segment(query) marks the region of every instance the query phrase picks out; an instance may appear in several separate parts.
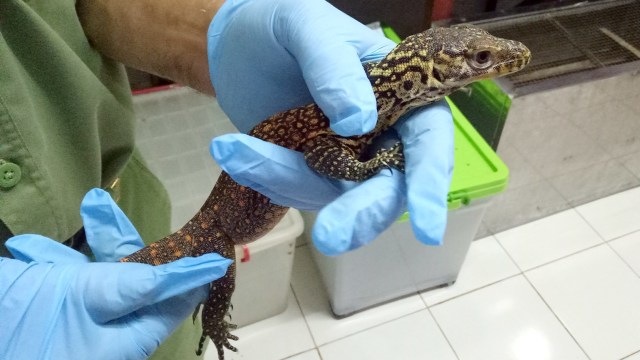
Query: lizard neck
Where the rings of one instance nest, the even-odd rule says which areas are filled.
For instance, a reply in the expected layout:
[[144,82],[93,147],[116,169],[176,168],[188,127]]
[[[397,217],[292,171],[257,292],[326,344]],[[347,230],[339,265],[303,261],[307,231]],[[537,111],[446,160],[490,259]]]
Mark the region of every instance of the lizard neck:
[[[454,90],[446,87],[431,75],[431,71],[419,71],[412,69],[400,71],[384,67],[385,63],[374,63],[365,65],[365,70],[371,82],[376,99],[378,111],[378,121],[372,133],[377,135],[383,132],[398,121],[400,117],[411,110],[439,100]],[[433,61],[426,65],[428,70],[433,67]]]
[[[390,99],[378,100],[378,121],[372,133],[379,134],[383,132],[396,123],[400,118],[403,115],[413,108],[410,103],[404,102],[397,98],[394,99]],[[381,102],[383,107],[384,106],[388,108],[381,108]],[[388,105],[390,103],[393,105]]]

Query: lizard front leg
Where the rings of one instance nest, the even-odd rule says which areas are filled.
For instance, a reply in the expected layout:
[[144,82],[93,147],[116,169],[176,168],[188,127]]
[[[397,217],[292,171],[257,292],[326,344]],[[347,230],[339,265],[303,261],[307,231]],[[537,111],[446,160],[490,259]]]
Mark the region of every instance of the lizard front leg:
[[328,136],[320,136],[313,140],[313,144],[304,151],[305,160],[310,167],[319,173],[332,178],[362,182],[384,169],[395,168],[400,171],[404,171],[404,157],[402,151],[402,145],[399,141],[387,149],[379,149],[372,158],[365,161],[361,161],[355,151],[344,143],[342,139],[330,135]]

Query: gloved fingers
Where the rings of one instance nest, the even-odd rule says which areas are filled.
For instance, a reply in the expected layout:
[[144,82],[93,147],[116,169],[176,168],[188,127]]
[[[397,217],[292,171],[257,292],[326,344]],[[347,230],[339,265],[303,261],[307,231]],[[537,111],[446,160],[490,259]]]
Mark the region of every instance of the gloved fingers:
[[12,237],[4,244],[7,248],[16,259],[26,262],[38,262],[64,264],[79,263],[84,263],[89,262],[88,257],[71,248],[53,240],[40,235],[30,234],[25,234]]
[[283,10],[280,16],[276,15],[274,34],[296,59],[302,71],[303,76],[313,98],[330,120],[332,129],[342,136],[359,135],[369,131],[375,126],[377,118],[377,110],[375,98],[361,62],[376,60],[387,54],[394,46],[393,42],[380,35],[323,1],[302,1],[288,1],[293,4]]
[[152,353],[157,348],[159,343],[161,343],[168,338],[171,333],[183,323],[185,319],[192,315],[197,305],[207,296],[209,289],[209,285],[203,285],[178,296],[173,297],[155,304],[141,308],[136,312],[135,317],[127,318],[127,325],[134,333],[136,343],[148,354]]
[[[186,257],[170,263],[157,266],[134,263],[94,263],[91,271],[84,272],[79,280],[84,282],[79,288],[90,289],[86,295],[86,306],[91,313],[95,314],[96,321],[103,323],[120,318],[139,309],[185,293],[194,289],[205,285],[223,276],[232,261],[212,252],[196,258]],[[196,302],[205,300],[199,297]]]
[[236,126],[242,132],[248,132],[257,123],[278,112],[317,102],[331,120],[333,129],[344,135],[360,134],[371,129],[377,119],[375,98],[361,63],[379,60],[393,48],[393,42],[369,29],[322,0],[247,0],[225,2],[216,15],[208,31],[208,54],[211,81],[218,94],[218,102]]
[[283,47],[273,33],[275,8],[283,8],[282,0],[250,0],[246,1],[226,1],[218,11],[208,31],[208,56],[211,82],[216,90],[218,103],[238,129],[242,132],[247,133],[257,124],[273,114],[300,106],[312,103],[313,99],[307,88],[296,60],[289,51]]
[[355,249],[369,243],[396,220],[406,208],[405,187],[405,178],[401,172],[394,170],[385,170],[348,191],[320,211],[312,231],[313,242],[318,250],[326,255],[338,255],[347,251]]
[[344,190],[345,182],[334,181],[318,174],[308,167],[301,153],[278,146],[250,136],[241,134],[226,134],[212,140],[210,147],[212,155],[223,169],[237,182],[242,185],[247,186],[267,196],[276,204],[304,210],[317,210],[339,196]]
[[452,116],[448,105],[444,100],[434,104],[411,113],[407,118],[399,121],[396,127],[403,143],[404,148],[407,189],[408,207],[413,230],[417,238],[422,242],[429,245],[441,245],[446,225],[448,210],[447,198],[454,164],[454,141]]
[[127,217],[112,199],[110,195],[105,191],[100,189],[92,189],[85,196],[81,204],[80,211],[85,230],[87,241],[93,252],[98,262],[114,262],[144,247],[144,245],[136,229]]

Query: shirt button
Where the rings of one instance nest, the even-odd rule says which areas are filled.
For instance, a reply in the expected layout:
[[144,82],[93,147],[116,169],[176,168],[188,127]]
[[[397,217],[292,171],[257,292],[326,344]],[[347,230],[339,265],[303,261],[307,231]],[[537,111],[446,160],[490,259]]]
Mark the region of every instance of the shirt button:
[[20,181],[21,177],[21,170],[19,166],[13,163],[5,161],[0,158],[0,189],[9,189],[13,187]]

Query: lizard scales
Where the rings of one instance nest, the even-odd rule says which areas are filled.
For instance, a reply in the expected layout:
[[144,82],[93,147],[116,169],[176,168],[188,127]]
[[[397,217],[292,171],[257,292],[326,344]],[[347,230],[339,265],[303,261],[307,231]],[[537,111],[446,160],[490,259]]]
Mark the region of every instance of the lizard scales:
[[[402,147],[399,142],[390,149],[379,151],[371,160],[359,161],[360,156],[373,140],[391,126],[403,115],[412,109],[429,104],[474,81],[509,74],[522,69],[530,60],[530,51],[519,42],[494,37],[482,29],[468,26],[436,28],[406,38],[380,62],[365,64],[365,70],[371,82],[378,106],[378,123],[372,131],[361,136],[339,137],[329,127],[329,120],[315,103],[273,115],[256,126],[249,135],[288,148],[303,152],[309,166],[324,175],[336,178],[361,181],[390,166],[404,171]],[[183,257],[215,252],[235,260],[234,245],[243,244],[256,240],[272,229],[289,209],[272,203],[269,198],[249,188],[240,185],[223,171],[201,210],[180,230],[121,260],[156,265],[173,261]],[[206,337],[210,337],[216,346],[220,360],[224,359],[224,347],[236,351],[229,341],[238,339],[229,332],[235,327],[226,320],[230,306],[230,299],[235,287],[235,264],[231,265],[224,277],[212,283],[210,293],[203,310],[203,332],[197,353],[200,354]]]

